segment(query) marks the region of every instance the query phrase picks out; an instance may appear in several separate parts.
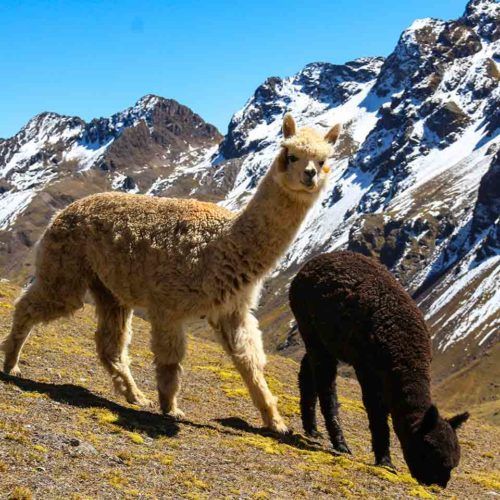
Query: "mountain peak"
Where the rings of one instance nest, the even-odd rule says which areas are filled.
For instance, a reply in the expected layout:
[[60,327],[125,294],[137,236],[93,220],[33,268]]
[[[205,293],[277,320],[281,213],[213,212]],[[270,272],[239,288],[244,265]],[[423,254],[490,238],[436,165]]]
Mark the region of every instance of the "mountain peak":
[[472,13],[479,13],[477,12],[488,13],[493,12],[499,8],[499,4],[498,4],[497,0],[471,0],[466,4],[465,14],[468,15]]
[[481,36],[487,40],[496,41],[500,39],[500,27],[498,20],[500,17],[500,4],[495,0],[470,0],[466,6],[466,8],[461,20],[466,24],[473,27],[477,32]]
[[164,97],[153,94],[146,94],[137,101],[135,105],[136,106],[150,109],[162,101],[168,101]]

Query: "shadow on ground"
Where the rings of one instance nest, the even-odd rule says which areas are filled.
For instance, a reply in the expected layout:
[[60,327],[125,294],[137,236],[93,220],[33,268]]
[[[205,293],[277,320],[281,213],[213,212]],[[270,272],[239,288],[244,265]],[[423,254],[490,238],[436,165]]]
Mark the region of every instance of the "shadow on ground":
[[144,410],[139,410],[132,408],[127,408],[93,393],[87,389],[73,384],[57,384],[34,381],[29,379],[7,375],[0,372],[0,381],[12,384],[24,391],[43,393],[54,401],[80,408],[106,408],[117,415],[118,419],[114,424],[130,431],[141,431],[153,438],[160,436],[175,437],[179,431],[179,423],[175,420],[159,414]]
[[[280,435],[267,429],[252,426],[242,419],[237,417],[228,417],[230,418],[216,419],[216,421],[222,426],[249,433],[260,435],[266,437],[272,437],[276,439],[281,443],[294,447],[301,450],[312,451],[325,451],[325,449],[318,443],[307,438],[300,434],[290,432],[284,435]],[[329,450],[334,454],[336,454],[333,450]]]

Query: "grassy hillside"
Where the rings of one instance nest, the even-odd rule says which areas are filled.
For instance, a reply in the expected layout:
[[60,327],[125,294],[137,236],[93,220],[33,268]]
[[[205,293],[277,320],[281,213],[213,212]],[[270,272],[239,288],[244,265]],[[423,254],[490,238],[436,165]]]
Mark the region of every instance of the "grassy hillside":
[[476,415],[488,420],[496,425],[500,425],[500,350],[500,344],[496,343],[485,355],[446,379],[436,387],[435,392],[438,401],[442,401],[445,408],[451,411],[472,406],[472,410]]
[[[129,405],[113,394],[109,379],[97,362],[92,339],[94,324],[92,307],[87,307],[73,317],[38,328],[28,343],[22,361],[23,378],[0,377],[0,498],[173,498],[312,498],[323,497],[410,498],[488,498],[500,493],[500,479],[498,457],[499,430],[473,418],[461,433],[463,460],[446,490],[420,487],[408,474],[396,440],[393,445],[398,474],[373,466],[367,422],[357,384],[352,380],[340,380],[341,410],[348,441],[355,455],[351,458],[331,455],[327,440],[311,441],[300,434],[296,381],[298,367],[295,361],[271,356],[268,369],[268,378],[294,434],[281,439],[261,430],[259,419],[238,376],[219,347],[207,339],[190,338],[181,403],[186,419],[176,423],[161,416],[158,407],[145,411]],[[154,380],[148,343],[148,323],[136,318],[134,322],[135,336],[131,351],[133,370],[140,387],[155,400]],[[7,333],[14,299],[19,290],[5,282],[0,282],[0,335]]]

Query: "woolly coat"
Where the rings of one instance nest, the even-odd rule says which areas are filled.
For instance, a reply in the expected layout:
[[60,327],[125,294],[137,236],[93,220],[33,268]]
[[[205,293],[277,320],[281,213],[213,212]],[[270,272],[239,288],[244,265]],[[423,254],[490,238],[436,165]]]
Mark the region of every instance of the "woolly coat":
[[316,257],[306,264],[292,282],[290,290],[291,306],[301,327],[301,333],[306,343],[316,341],[307,336],[317,335],[323,345],[337,358],[353,366],[368,366],[381,374],[391,389],[387,395],[391,407],[405,405],[416,413],[429,407],[431,400],[429,387],[430,383],[431,344],[428,330],[421,312],[403,288],[384,266],[372,259],[352,252],[336,252]]

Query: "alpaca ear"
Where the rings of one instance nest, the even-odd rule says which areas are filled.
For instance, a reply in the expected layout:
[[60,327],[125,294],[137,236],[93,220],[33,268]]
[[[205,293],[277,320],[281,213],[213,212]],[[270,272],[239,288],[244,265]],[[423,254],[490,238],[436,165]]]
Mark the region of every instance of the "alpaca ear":
[[470,415],[468,412],[463,412],[465,413],[458,414],[448,419],[448,422],[454,430],[458,429],[459,427],[469,419]]
[[283,134],[285,139],[294,135],[295,135],[296,131],[296,124],[291,114],[289,112],[284,115],[282,128]]
[[340,124],[336,124],[330,129],[324,137],[325,140],[331,144],[334,145],[337,141],[341,131],[341,126]]
[[418,424],[416,429],[418,433],[422,434],[426,434],[435,427],[438,421],[439,417],[439,413],[437,408],[435,405],[431,405],[426,412]]
[[282,147],[280,152],[276,160],[278,165],[278,171],[283,172],[287,171],[287,154],[288,156],[287,148],[283,147]]

